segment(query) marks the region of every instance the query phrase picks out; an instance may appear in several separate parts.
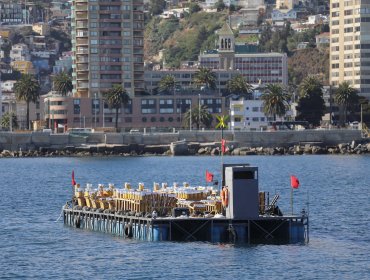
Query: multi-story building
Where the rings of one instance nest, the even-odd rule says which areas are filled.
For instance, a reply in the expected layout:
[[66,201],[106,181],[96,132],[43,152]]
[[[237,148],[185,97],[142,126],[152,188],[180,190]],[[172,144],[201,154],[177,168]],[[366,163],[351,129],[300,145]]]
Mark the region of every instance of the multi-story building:
[[30,61],[31,58],[28,46],[26,44],[20,43],[21,44],[17,44],[13,45],[10,51],[10,59],[13,61]]
[[[209,112],[214,115],[219,115],[224,112],[226,107],[225,98],[218,95],[185,94],[179,95],[162,95],[136,96],[131,99],[128,104],[119,109],[118,127],[122,129],[139,128],[145,128],[149,129],[154,127],[164,129],[186,127],[189,125],[184,122],[185,113],[190,109],[202,105],[207,106]],[[57,95],[54,91],[49,94],[43,96],[44,118],[49,127],[53,128],[59,125],[63,126],[66,125],[70,128],[84,127],[91,128],[115,127],[115,109],[111,109],[102,97],[84,98]],[[214,123],[216,118],[214,117]]]
[[34,67],[33,63],[30,61],[12,61],[11,63],[11,67],[17,70],[23,74],[29,74],[33,75],[36,74],[36,70]]
[[346,81],[359,91],[360,95],[370,98],[370,1],[351,1],[331,0],[330,3],[331,12],[330,17],[331,39],[330,46],[330,81],[332,86],[337,86],[344,81]]
[[248,46],[244,45],[236,45],[234,35],[229,25],[226,23],[220,30],[218,33],[219,37],[218,45],[218,49],[213,51],[202,54],[199,57],[200,66],[213,69],[219,69],[227,72],[230,71],[236,71],[242,74],[247,79],[249,83],[261,84],[270,83],[279,83],[287,85],[288,81],[287,60],[287,55],[283,53],[265,53],[249,52]]
[[299,4],[299,0],[276,0],[276,9],[285,9],[290,10],[294,8],[295,6]]
[[50,26],[46,23],[42,23],[36,23],[32,25],[32,30],[37,33],[41,35],[42,36],[48,36],[50,33]]
[[72,0],[72,43],[74,55],[73,60],[73,82],[74,88],[73,92],[76,96],[87,97],[102,96],[103,93],[114,85],[119,84],[132,96],[144,90],[144,69],[143,60],[144,44],[143,35],[144,25],[143,0],[117,0],[113,1],[101,0],[94,1],[82,0]]
[[23,22],[24,20],[22,5],[21,3],[15,3],[12,1],[3,1],[5,2],[0,2],[0,23],[11,24],[19,24]]
[[[259,99],[253,99],[251,100],[234,100],[230,101],[230,122],[229,126],[231,130],[254,131],[264,131],[270,128],[270,122],[274,121],[274,117],[265,115],[263,105],[263,101]],[[276,121],[284,121],[288,120],[292,118],[292,112],[293,111],[289,110],[284,117],[276,117]]]

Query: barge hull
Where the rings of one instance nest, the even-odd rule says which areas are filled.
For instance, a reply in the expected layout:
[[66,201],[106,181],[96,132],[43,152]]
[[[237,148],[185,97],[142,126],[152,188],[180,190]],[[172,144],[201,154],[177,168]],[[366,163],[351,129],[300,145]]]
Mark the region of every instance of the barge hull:
[[171,217],[161,218],[151,218],[121,215],[116,214],[91,211],[77,210],[66,208],[63,211],[64,224],[73,227],[83,229],[108,233],[125,238],[133,238],[138,240],[151,241],[202,241],[216,243],[267,244],[283,244],[306,243],[309,241],[309,222],[307,216],[260,216],[256,219],[245,220],[206,218],[175,218]]

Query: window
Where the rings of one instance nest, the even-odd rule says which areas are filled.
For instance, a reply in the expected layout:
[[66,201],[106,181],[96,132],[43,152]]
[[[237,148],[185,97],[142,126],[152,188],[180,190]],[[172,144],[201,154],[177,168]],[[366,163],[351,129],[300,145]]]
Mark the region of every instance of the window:
[[100,100],[98,99],[92,99],[92,114],[99,114],[100,110]]
[[73,102],[73,106],[74,114],[80,114],[80,99],[74,99]]

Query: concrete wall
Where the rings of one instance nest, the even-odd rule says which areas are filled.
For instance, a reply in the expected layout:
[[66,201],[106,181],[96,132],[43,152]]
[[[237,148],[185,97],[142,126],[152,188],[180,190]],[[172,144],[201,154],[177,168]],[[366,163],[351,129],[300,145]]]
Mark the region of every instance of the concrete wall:
[[[0,150],[32,150],[42,147],[63,148],[67,146],[74,146],[104,144],[109,145],[168,145],[172,142],[183,140],[189,142],[208,143],[221,141],[221,131],[181,131],[177,133],[149,134],[133,134],[99,133],[82,136],[74,136],[66,134],[52,134],[39,132],[25,133],[14,133],[4,132],[0,133]],[[307,143],[318,142],[328,146],[343,143],[348,143],[354,140],[362,140],[360,130],[305,130],[303,131],[287,131],[265,132],[236,132],[224,131],[223,137],[228,141],[232,141],[236,142],[238,146],[251,147],[281,147],[292,146],[299,143],[303,144]]]

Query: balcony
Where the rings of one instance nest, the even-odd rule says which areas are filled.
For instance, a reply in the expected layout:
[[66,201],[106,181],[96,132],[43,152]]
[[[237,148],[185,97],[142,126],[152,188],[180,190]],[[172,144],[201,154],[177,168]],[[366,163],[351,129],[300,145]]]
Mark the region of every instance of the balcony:
[[76,17],[75,15],[76,20],[82,20],[86,19],[86,20],[88,19],[88,15],[87,12],[76,12]]
[[78,64],[76,68],[77,71],[89,71],[89,65],[87,64]]
[[88,37],[88,32],[86,31],[77,31],[76,33],[76,37]]
[[86,82],[77,82],[77,88],[86,89],[90,88],[89,87],[89,84]]
[[88,23],[84,21],[78,21],[76,25],[76,28],[88,28]]
[[76,79],[78,80],[82,80],[87,81],[89,77],[88,76],[87,74],[82,74],[78,73]]
[[88,45],[88,39],[85,39],[77,38],[76,43],[78,45]]
[[88,63],[89,61],[89,60],[88,56],[77,56],[76,62],[79,63]]
[[75,7],[76,12],[80,11],[85,12],[89,11],[88,10],[88,6],[86,5],[81,5],[77,4]]
[[84,48],[78,47],[76,53],[77,54],[88,54],[89,53],[88,48]]

